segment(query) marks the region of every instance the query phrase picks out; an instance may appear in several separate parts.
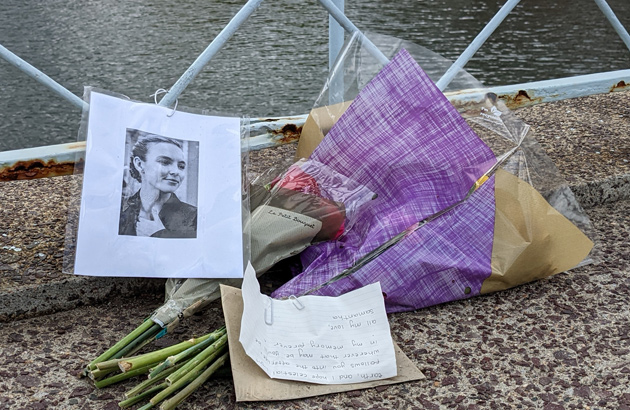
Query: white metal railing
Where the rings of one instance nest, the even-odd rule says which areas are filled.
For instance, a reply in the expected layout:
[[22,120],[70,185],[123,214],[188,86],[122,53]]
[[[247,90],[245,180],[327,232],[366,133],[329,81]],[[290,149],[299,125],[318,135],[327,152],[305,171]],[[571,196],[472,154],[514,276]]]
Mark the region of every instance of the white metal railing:
[[[505,101],[508,107],[514,108],[562,99],[621,90],[630,86],[630,69],[613,72],[499,87],[488,90],[462,90],[446,95],[454,105],[464,105],[476,99],[485,98],[490,94]],[[60,175],[70,173],[64,165],[82,161],[85,148],[80,142],[35,148],[0,152],[0,180]],[[171,107],[184,90],[220,50],[245,21],[257,10],[263,0],[248,0],[245,4],[168,91],[158,104]],[[251,119],[249,149],[256,150],[296,141],[307,115],[293,117],[282,117],[271,119]],[[361,37],[364,47],[384,65],[388,62],[387,57],[343,14],[344,0],[317,0],[329,12],[329,68],[333,64],[343,44],[344,32]],[[436,84],[441,91],[446,88],[459,70],[463,68],[517,4],[521,0],[508,0],[449,68]],[[87,109],[88,104],[48,76],[4,47],[0,44],[0,57],[7,61],[78,108]],[[625,44],[630,51],[630,36],[605,0],[594,0]],[[332,83],[331,103],[343,98],[343,83]],[[334,92],[337,87],[342,93]]]
[[[240,27],[258,8],[263,0],[248,0],[245,4],[168,91],[158,104],[165,106],[172,106],[185,89],[220,50]],[[388,59],[345,15],[343,11],[344,0],[317,0],[329,12],[329,67],[332,65],[343,43],[343,30],[350,34],[358,34],[367,50],[383,64],[387,63]],[[444,90],[452,80],[459,70],[463,68],[496,29],[516,6],[521,0],[508,0],[456,60],[436,84],[440,90]],[[4,47],[0,44],[0,57],[4,59],[19,69],[79,108],[85,108],[88,104],[46,75]],[[594,0],[628,48],[630,49],[630,36],[605,0]],[[331,84],[331,88],[338,87],[343,91],[343,84]]]

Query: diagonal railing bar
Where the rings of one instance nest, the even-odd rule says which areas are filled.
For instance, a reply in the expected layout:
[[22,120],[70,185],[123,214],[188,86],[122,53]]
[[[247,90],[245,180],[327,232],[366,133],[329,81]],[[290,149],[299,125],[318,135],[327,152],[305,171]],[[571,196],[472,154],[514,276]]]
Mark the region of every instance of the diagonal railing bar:
[[[249,0],[237,13],[211,43],[184,73],[162,99],[159,104],[163,106],[171,106],[178,97],[248,18],[253,14],[264,0]],[[508,0],[491,20],[451,66],[437,83],[439,89],[444,90],[452,80],[459,70],[467,63],[512,10],[521,0]],[[56,93],[77,107],[83,109],[87,108],[88,104],[39,70],[4,47],[0,44],[0,58],[2,58]],[[330,18],[334,19],[347,33],[359,35],[366,49],[384,65],[390,60],[367,38],[337,6],[343,7],[343,0],[317,0],[328,11]],[[630,50],[630,36],[605,0],[594,0],[613,26],[626,45]],[[339,39],[339,33],[336,33],[337,40],[331,41],[330,45],[336,47],[333,43]],[[335,51],[331,49],[331,57]]]
[[628,32],[625,28],[621,23],[611,8],[605,0],[595,0],[595,2],[600,9],[609,21],[628,49],[630,50],[630,36]]
[[473,40],[457,59],[449,68],[436,84],[436,85],[442,92],[451,83],[455,76],[468,62],[507,16],[521,0],[508,0],[482,30]]
[[[467,47],[436,84],[438,88],[442,91],[449,85],[455,76],[468,62],[513,9],[521,0],[508,0],[505,4]],[[594,0],[597,5],[604,14],[617,33],[630,51],[630,36],[629,34],[605,0]]]
[[[185,89],[220,50],[241,26],[258,8],[264,0],[248,0],[247,2],[221,31],[168,91],[158,104],[162,106],[172,106],[177,99]],[[0,45],[0,56],[10,63],[76,106],[83,109],[87,108],[88,104],[39,70]],[[328,10],[331,17],[345,30],[350,33],[359,33],[368,51],[384,64],[389,61],[376,46],[363,35],[360,31],[331,0],[318,0]],[[343,43],[343,34],[333,28],[335,39],[331,41],[331,57],[337,53]],[[343,0],[335,0],[340,5],[343,9]],[[341,44],[337,44],[341,40]]]
[[[263,0],[249,0],[239,11],[226,26],[169,90],[159,103],[159,105],[166,106],[171,106],[183,91],[202,70],[240,27],[260,5]],[[351,34],[356,32],[360,34],[364,45],[367,51],[377,58],[381,63],[386,64],[389,60],[345,15],[335,4],[332,0],[318,0],[320,3],[339,24],[345,30]]]
[[226,43],[240,27],[258,8],[263,0],[249,0],[237,13],[223,29],[176,82],[158,104],[162,106],[171,106],[184,90],[194,79],[210,61],[223,47]]
[[1,45],[0,46],[0,57],[7,61],[9,63],[48,88],[78,108],[85,109],[89,106],[87,103],[67,89],[39,70],[32,65]]

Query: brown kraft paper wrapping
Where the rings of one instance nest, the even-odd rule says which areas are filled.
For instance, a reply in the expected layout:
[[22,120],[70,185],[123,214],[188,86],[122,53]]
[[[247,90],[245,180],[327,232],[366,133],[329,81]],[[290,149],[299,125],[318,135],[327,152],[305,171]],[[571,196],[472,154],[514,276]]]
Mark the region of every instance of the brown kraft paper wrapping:
[[530,184],[499,168],[495,174],[495,197],[496,205],[494,238],[491,264],[492,274],[482,283],[481,294],[502,290],[552,275],[575,267],[588,255],[593,246],[592,242],[573,224],[552,207],[548,203]]
[[296,159],[303,158],[308,158],[323,139],[325,135],[349,106],[352,101],[347,101],[333,105],[317,108],[312,110],[306,120],[302,130],[297,149],[296,155]]
[[394,342],[398,375],[392,378],[361,383],[329,385],[321,384],[313,384],[304,382],[270,378],[245,352],[239,340],[240,331],[243,312],[243,301],[240,289],[221,285],[221,296],[227,331],[231,365],[237,402],[246,401],[267,401],[288,400],[362,389],[411,381],[426,379],[422,373]]

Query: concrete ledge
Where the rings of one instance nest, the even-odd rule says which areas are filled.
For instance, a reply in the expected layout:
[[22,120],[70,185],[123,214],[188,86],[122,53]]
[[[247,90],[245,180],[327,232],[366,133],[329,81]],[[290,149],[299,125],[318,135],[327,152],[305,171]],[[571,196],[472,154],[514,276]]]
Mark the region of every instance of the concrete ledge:
[[[68,275],[59,279],[39,281],[35,283],[13,287],[0,287],[0,322],[5,322],[38,316],[76,308],[82,306],[102,303],[115,296],[132,296],[140,294],[154,294],[159,295],[164,292],[165,279],[128,278],[88,277]],[[612,176],[587,183],[570,186],[583,208],[588,209],[630,199],[630,174]]]
[[110,298],[132,296],[140,294],[149,294],[164,293],[164,279],[127,278],[85,277],[70,277],[56,282],[46,282],[10,289],[0,289],[0,322],[5,322],[53,313],[60,311],[73,309],[81,306],[102,303]]

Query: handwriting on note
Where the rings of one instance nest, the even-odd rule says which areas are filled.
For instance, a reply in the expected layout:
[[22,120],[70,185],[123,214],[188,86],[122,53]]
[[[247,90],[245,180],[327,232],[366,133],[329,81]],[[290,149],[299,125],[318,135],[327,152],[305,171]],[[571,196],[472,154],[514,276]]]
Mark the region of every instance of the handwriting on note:
[[397,372],[394,349],[379,282],[338,297],[304,296],[296,300],[276,300],[262,294],[253,269],[248,267],[242,284],[244,310],[239,339],[248,355],[272,378],[288,379],[323,384],[341,384],[383,379],[396,376]]

